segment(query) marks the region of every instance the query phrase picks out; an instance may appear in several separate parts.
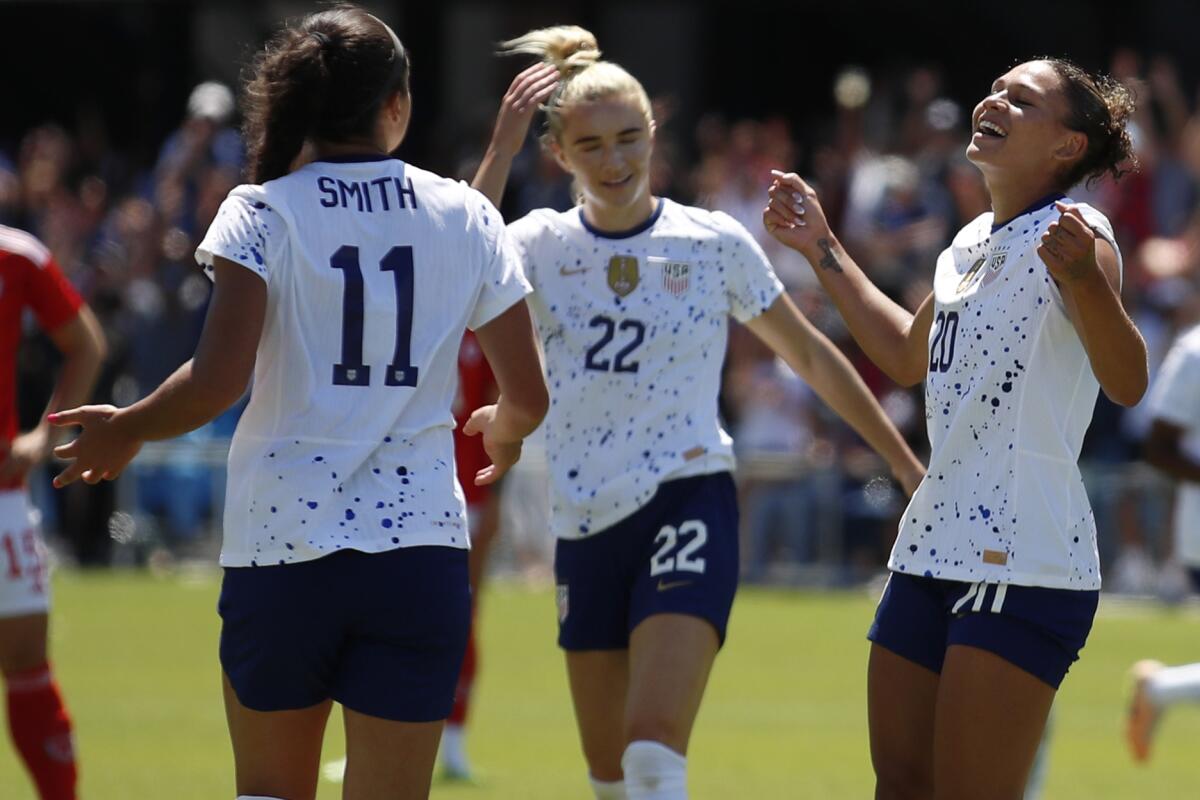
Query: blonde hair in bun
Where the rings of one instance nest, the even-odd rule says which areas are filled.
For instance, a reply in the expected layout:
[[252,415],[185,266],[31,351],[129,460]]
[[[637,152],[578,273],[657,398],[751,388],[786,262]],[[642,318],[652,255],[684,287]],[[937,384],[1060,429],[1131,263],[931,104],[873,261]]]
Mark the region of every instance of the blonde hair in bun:
[[578,26],[565,25],[533,30],[517,38],[500,43],[500,53],[533,55],[557,68],[561,77],[560,85],[543,107],[547,117],[546,137],[556,142],[560,141],[564,123],[563,117],[575,104],[613,96],[628,96],[633,98],[645,116],[648,126],[652,126],[654,121],[649,97],[641,83],[623,68],[612,62],[602,60],[597,41],[592,33]]

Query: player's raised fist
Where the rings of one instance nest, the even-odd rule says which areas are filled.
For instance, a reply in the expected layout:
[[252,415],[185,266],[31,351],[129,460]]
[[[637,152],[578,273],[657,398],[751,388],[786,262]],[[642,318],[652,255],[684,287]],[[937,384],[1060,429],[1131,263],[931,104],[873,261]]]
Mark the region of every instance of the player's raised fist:
[[1058,201],[1054,204],[1061,215],[1059,219],[1051,224],[1043,235],[1036,252],[1046,265],[1052,277],[1059,283],[1071,282],[1098,277],[1102,275],[1095,253],[1095,233],[1083,217],[1077,206]]

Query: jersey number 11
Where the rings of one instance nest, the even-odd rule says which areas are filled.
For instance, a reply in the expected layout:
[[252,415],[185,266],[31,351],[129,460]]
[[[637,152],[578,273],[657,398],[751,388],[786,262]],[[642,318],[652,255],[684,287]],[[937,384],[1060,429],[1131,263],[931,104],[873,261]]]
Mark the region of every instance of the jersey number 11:
[[[330,257],[330,266],[344,273],[344,287],[342,308],[341,361],[333,365],[333,384],[348,386],[369,386],[371,368],[363,363],[364,311],[364,285],[357,246],[343,245]],[[419,370],[410,363],[410,355],[414,297],[414,273],[413,250],[412,246],[393,246],[380,262],[380,270],[393,273],[397,308],[395,348],[392,361],[387,367],[384,385],[416,387]]]

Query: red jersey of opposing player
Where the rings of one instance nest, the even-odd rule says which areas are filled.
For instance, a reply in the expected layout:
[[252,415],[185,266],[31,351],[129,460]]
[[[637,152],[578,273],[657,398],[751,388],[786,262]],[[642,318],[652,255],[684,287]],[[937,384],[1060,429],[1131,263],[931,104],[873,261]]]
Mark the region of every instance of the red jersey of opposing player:
[[[43,330],[50,331],[75,318],[82,304],[80,297],[61,272],[47,248],[33,236],[17,229],[0,225],[0,446],[6,451],[18,433],[18,417],[16,383],[16,357],[22,334],[23,309],[30,308]],[[15,489],[23,485],[23,478],[0,483],[0,490]]]
[[482,436],[467,436],[462,433],[462,428],[472,412],[481,406],[494,402],[496,397],[495,379],[473,332],[466,331],[460,348],[458,360],[459,384],[454,406],[456,425],[454,434],[455,454],[458,479],[463,489],[468,506],[472,507],[482,503],[488,498],[490,486],[476,486],[474,481],[476,473],[491,463],[482,445]]

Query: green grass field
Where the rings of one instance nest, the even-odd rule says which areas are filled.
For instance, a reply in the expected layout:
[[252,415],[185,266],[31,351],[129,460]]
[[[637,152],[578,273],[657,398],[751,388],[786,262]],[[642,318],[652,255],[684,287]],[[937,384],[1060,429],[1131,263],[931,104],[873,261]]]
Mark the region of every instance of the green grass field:
[[[84,800],[119,800],[167,796],[175,800],[232,798],[231,761],[220,702],[216,651],[218,574],[213,572],[161,580],[140,574],[60,574],[56,581],[55,660],[77,724]],[[871,795],[864,704],[865,633],[875,600],[865,593],[824,594],[743,590],[735,609],[728,647],[719,660],[694,737],[690,757],[691,789],[695,798],[863,798]],[[435,784],[433,797],[464,800],[585,798],[589,795],[570,710],[561,658],[554,646],[554,608],[551,593],[500,584],[484,597],[482,669],[469,746],[484,779],[474,786]],[[1153,655],[1171,663],[1200,659],[1200,617],[1195,610],[1172,612],[1148,606],[1104,603],[1090,643],[1058,698],[1047,798],[1179,798],[1193,796],[1200,769],[1194,746],[1200,739],[1200,709],[1180,709],[1165,720],[1152,766],[1138,769],[1129,762],[1120,734],[1125,696],[1124,672],[1135,658]],[[9,748],[0,748],[0,799],[34,798]],[[340,724],[335,716],[325,749],[329,759],[342,755]],[[320,798],[339,798],[339,787],[323,782]]]

